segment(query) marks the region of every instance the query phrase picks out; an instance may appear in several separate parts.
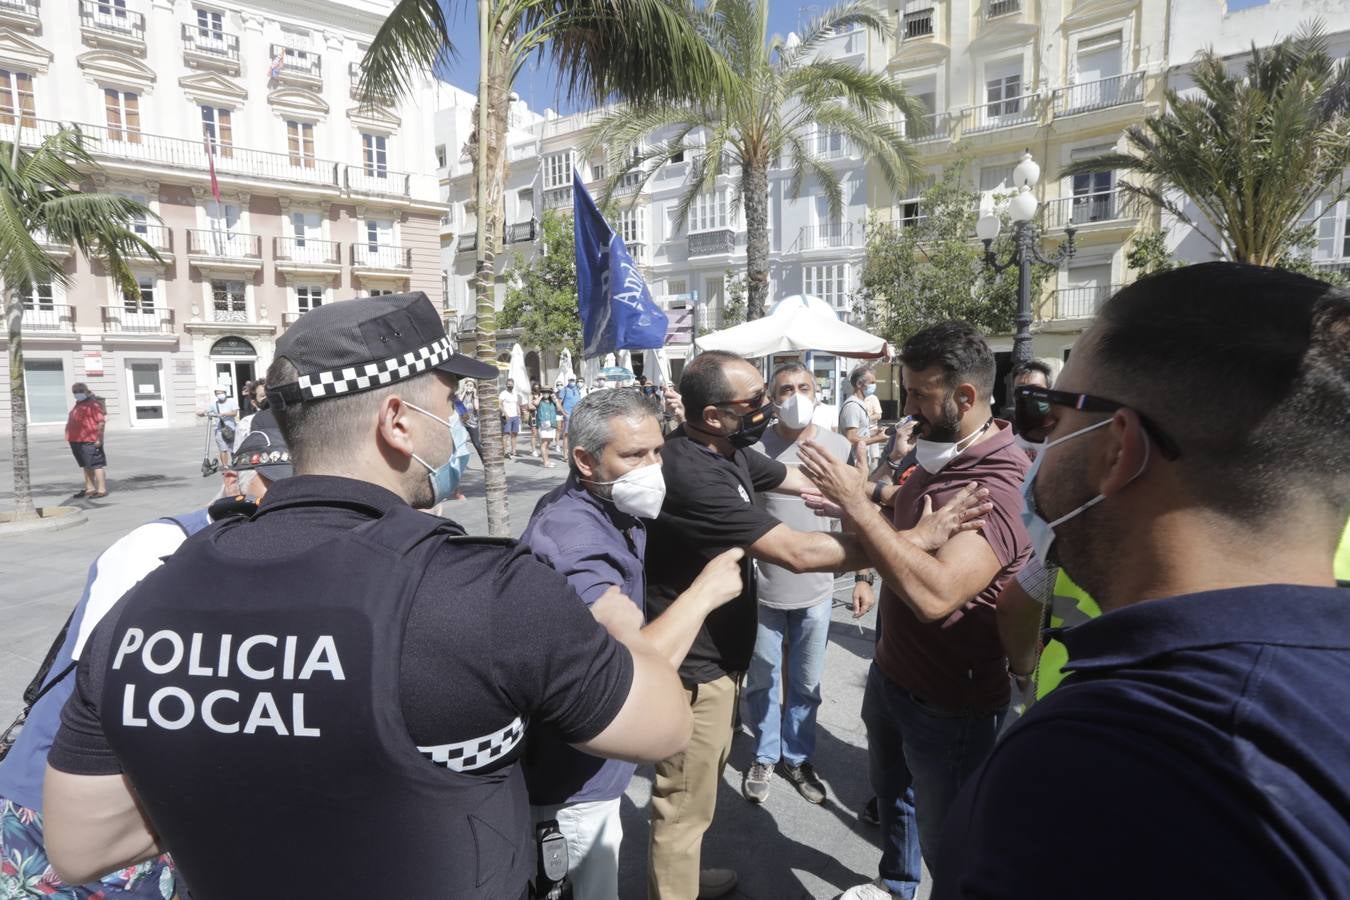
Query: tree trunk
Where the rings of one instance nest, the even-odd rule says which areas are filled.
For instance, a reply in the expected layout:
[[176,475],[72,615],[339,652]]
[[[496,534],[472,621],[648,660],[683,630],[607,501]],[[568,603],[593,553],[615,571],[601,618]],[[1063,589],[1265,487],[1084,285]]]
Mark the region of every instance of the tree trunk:
[[[501,45],[500,23],[491,20],[488,0],[479,0],[481,62],[475,136],[470,148],[476,176],[477,255],[475,269],[476,351],[477,359],[497,366],[496,334],[495,257],[502,233],[505,144],[507,138],[509,77],[502,70],[510,56]],[[479,389],[480,431],[484,457],[488,533],[492,536],[509,537],[511,532],[497,381]]]
[[4,301],[10,371],[13,478],[16,520],[34,518],[36,514],[32,499],[27,431],[26,388],[24,374],[22,336],[23,301],[18,289],[10,288],[4,292]]
[[764,316],[768,290],[768,276],[769,244],[767,215],[768,207],[767,166],[753,164],[746,167],[744,207],[747,229],[747,298],[746,321],[752,321]]

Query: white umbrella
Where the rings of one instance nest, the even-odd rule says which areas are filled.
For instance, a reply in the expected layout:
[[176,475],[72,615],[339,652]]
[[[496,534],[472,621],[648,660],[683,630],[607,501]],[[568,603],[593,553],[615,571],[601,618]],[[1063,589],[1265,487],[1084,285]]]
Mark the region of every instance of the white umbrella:
[[525,355],[523,349],[519,343],[515,343],[512,347],[508,372],[508,377],[514,382],[517,395],[529,397],[530,379],[525,364]]
[[581,378],[586,388],[589,389],[593,386],[602,366],[602,359],[598,356],[583,359],[581,369]]
[[780,352],[820,351],[842,356],[867,359],[888,357],[893,354],[885,339],[839,321],[836,317],[815,307],[806,300],[790,306],[785,299],[769,316],[706,335],[698,339],[700,350],[720,350],[735,353],[744,357],[761,357]]
[[570,349],[565,348],[561,351],[557,379],[563,381],[564,385],[568,380],[576,377],[573,369]]

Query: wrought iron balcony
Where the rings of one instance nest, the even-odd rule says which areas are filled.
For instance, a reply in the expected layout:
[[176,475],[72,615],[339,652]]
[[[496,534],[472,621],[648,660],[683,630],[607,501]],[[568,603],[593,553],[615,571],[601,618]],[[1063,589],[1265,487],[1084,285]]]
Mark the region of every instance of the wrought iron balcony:
[[853,222],[836,222],[812,226],[805,226],[801,228],[797,242],[797,250],[808,250],[849,247],[855,246]]
[[39,9],[39,0],[0,0],[0,23],[17,26],[27,31],[35,32],[40,28]]
[[1067,115],[1143,101],[1144,72],[1132,72],[1056,89],[1053,95],[1053,110],[1055,115]]
[[570,207],[572,204],[572,187],[566,187],[546,190],[543,195],[543,207],[546,209],[556,209]]
[[516,243],[532,241],[536,238],[536,224],[534,220],[510,224],[505,228],[505,242],[510,243]]
[[902,19],[900,31],[901,41],[933,36],[935,31],[934,24],[934,8],[906,12]]
[[386,269],[408,270],[412,269],[411,249],[391,244],[380,244],[365,242],[351,244],[351,265],[355,267]]
[[309,264],[324,266],[337,266],[341,265],[340,244],[334,241],[318,239],[304,236],[273,237],[273,258],[280,263]]
[[185,60],[189,66],[220,68],[233,74],[239,74],[240,48],[238,36],[231,33],[185,22],[182,26],[182,36]]
[[224,260],[261,260],[261,239],[259,235],[220,230],[188,229],[188,254],[194,256]]
[[143,54],[145,50],[145,18],[143,14],[103,0],[79,0],[78,7],[82,40],[93,46],[104,46],[124,49]]
[[1022,6],[1021,0],[987,0],[985,7],[985,19],[992,19],[1021,11]]
[[75,329],[75,308],[69,305],[41,303],[34,304],[30,301],[25,301],[22,323],[22,330],[27,331],[40,332],[73,333]]
[[210,321],[218,323],[245,324],[251,324],[251,318],[246,301],[242,296],[216,296],[213,300],[210,310]]
[[1143,204],[1135,197],[1119,189],[1071,196],[1049,201],[1044,206],[1042,224],[1048,230],[1065,228],[1071,221],[1076,228],[1089,224],[1119,220],[1132,220],[1140,217]]
[[1053,318],[1057,320],[1087,318],[1095,315],[1108,298],[1124,285],[1096,285],[1072,287],[1053,291],[1051,307]]
[[173,232],[169,226],[148,222],[138,223],[132,224],[132,231],[153,249],[162,254],[172,253],[173,249]]
[[411,174],[393,171],[380,164],[367,163],[360,165],[344,165],[344,184],[349,192],[390,197],[405,198],[410,195]]
[[952,117],[947,113],[932,113],[913,118],[903,117],[894,124],[901,136],[914,143],[949,139]]
[[175,333],[175,312],[172,308],[132,306],[123,304],[106,306],[101,308],[103,331],[110,334],[160,334],[171,335]]
[[270,48],[271,60],[280,60],[281,65],[276,74],[278,80],[318,87],[322,87],[322,58],[318,52],[300,49],[273,43]]
[[728,229],[692,233],[688,235],[688,253],[689,257],[721,254],[730,254],[734,252],[736,243],[734,231]]
[[1033,123],[1037,122],[1039,94],[1031,93],[965,108],[961,111],[962,133],[972,133]]

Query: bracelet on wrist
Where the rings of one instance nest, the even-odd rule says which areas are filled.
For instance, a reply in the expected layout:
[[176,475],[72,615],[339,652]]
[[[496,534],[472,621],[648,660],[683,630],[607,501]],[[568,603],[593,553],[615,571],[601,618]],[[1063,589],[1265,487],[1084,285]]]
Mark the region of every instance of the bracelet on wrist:
[[867,583],[869,586],[874,584],[875,580],[875,574],[870,572],[866,573],[855,573],[855,584],[862,583]]
[[880,504],[882,503],[882,496],[885,485],[881,482],[874,482],[871,494],[871,499],[873,503]]

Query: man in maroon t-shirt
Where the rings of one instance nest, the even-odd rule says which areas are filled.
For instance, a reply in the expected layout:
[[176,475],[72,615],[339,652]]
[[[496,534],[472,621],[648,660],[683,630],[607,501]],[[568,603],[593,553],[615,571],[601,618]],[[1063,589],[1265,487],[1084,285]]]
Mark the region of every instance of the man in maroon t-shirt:
[[[920,855],[931,860],[949,807],[963,782],[991,750],[1010,698],[1007,668],[994,617],[996,597],[1030,556],[1030,542],[1020,519],[1022,483],[1028,458],[1013,442],[1009,423],[992,418],[990,402],[995,380],[995,358],[980,333],[964,322],[937,324],[911,337],[901,352],[907,413],[917,420],[916,468],[895,497],[893,523],[881,518],[870,503],[861,473],[832,463],[809,447],[802,451],[803,469],[843,512],[882,577],[881,614],[885,622],[866,686],[862,714],[867,730],[884,840],[878,879],[845,892],[843,900],[912,899],[921,875]],[[915,553],[913,546],[895,539],[896,531],[911,528],[927,508],[940,506],[971,481],[987,490],[992,508],[984,514],[984,528],[956,536],[935,554]]]

